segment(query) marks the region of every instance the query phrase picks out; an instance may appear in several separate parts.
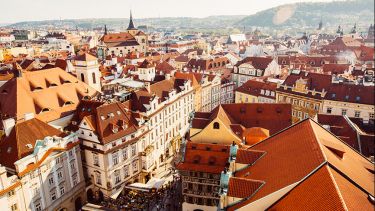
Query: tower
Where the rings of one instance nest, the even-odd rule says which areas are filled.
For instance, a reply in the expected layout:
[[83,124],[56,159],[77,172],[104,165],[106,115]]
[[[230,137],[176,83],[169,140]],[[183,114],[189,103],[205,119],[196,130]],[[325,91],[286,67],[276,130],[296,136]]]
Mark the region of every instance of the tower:
[[321,19],[318,26],[318,30],[322,30],[323,26],[323,24],[322,19]]
[[101,82],[100,84],[101,73],[99,69],[98,59],[95,57],[89,54],[85,53],[85,54],[75,57],[75,66],[77,78],[95,89],[100,92],[101,90]]
[[356,34],[357,32],[357,28],[356,23],[355,23],[351,31],[351,34]]
[[130,17],[129,24],[127,29],[128,33],[129,33],[133,36],[135,36],[137,34],[138,30],[139,29],[135,28],[133,21],[132,12],[130,9]]
[[108,34],[107,30],[107,26],[105,24],[104,27],[104,35],[107,35]]

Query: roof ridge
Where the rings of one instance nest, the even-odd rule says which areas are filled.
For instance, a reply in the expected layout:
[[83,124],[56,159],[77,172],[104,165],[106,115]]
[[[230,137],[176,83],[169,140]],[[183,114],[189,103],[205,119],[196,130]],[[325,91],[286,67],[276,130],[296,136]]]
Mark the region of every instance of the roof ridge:
[[[329,164],[327,167],[327,170],[331,179],[332,182],[336,190],[336,192],[338,195],[342,204],[346,211],[347,209],[348,211],[348,208],[342,195],[339,187],[336,182],[336,180],[333,175],[329,167]],[[327,162],[328,164],[328,161]]]

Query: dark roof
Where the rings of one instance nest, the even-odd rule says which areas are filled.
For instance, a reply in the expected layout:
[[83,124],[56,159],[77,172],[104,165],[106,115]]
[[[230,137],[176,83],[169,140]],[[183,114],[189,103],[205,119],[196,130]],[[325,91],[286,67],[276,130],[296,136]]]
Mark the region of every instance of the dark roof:
[[[32,153],[34,149],[35,144],[37,140],[41,140],[48,136],[56,136],[63,137],[66,135],[59,130],[45,123],[38,119],[35,118],[16,124],[10,133],[8,137],[4,137],[0,142],[0,164],[10,168],[14,169],[14,162]],[[28,148],[26,144],[30,144],[33,148]]]

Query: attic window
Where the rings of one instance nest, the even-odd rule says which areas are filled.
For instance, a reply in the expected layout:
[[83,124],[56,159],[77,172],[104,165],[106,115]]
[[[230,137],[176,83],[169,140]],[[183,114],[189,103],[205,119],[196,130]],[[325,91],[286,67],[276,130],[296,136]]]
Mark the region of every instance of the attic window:
[[110,117],[114,117],[114,114],[112,113],[108,113],[107,117],[108,115],[109,119]]
[[56,83],[52,83],[48,86],[51,87],[56,87],[58,85]]
[[35,87],[33,91],[42,90],[43,88],[39,86],[37,87]]
[[63,82],[64,84],[66,83],[70,83],[72,82],[68,80],[64,80]]
[[345,98],[346,101],[350,100],[349,99],[349,95],[346,95]]
[[213,127],[213,129],[220,129],[220,124],[218,122],[214,122]]
[[43,108],[40,113],[42,113],[50,111],[50,109],[48,108]]
[[216,158],[214,157],[210,157],[209,160],[209,165],[214,165],[216,161]]
[[332,147],[326,146],[327,148],[328,149],[334,154],[341,159],[343,159],[344,153],[346,153],[342,150],[337,149]]
[[1,93],[4,94],[8,94],[8,91],[4,89],[4,91],[3,89]]
[[69,105],[75,104],[71,101],[68,101],[64,103],[64,106]]
[[12,149],[12,147],[8,147],[7,152],[7,153],[11,153]]
[[360,102],[360,98],[361,100],[360,96],[356,96],[356,102]]
[[199,163],[199,162],[201,158],[199,155],[196,155],[193,160],[193,161],[195,164]]
[[335,93],[332,93],[332,97],[331,95],[332,99],[335,99],[336,95]]

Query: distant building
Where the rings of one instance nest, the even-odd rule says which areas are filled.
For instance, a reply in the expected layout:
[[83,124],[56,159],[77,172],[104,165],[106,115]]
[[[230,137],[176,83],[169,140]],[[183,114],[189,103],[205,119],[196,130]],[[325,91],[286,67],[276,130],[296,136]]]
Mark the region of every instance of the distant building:
[[139,30],[134,26],[132,14],[130,12],[130,18],[129,25],[126,32],[116,33],[108,33],[106,27],[104,34],[100,40],[98,47],[98,58],[104,60],[108,55],[113,56],[118,56],[122,57],[130,53],[135,52],[144,53],[148,52],[148,40],[147,35],[143,32]]

